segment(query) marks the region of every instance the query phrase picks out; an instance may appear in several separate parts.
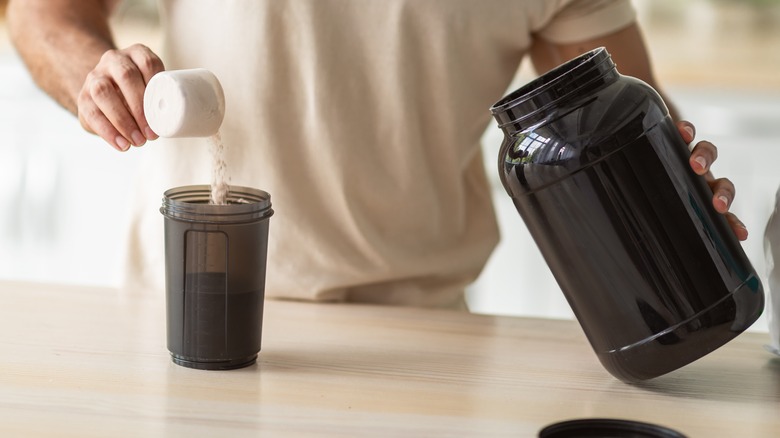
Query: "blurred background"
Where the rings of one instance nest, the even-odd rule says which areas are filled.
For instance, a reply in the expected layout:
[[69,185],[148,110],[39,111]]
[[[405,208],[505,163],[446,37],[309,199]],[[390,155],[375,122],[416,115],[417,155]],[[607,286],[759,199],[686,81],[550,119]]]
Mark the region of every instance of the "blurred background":
[[[77,120],[37,89],[8,40],[4,14],[0,13],[0,279],[117,286],[121,278],[124,244],[122,232],[131,190],[129,182],[137,168],[141,149],[119,154],[95,137],[82,132]],[[739,190],[733,208],[752,233],[743,246],[757,270],[766,279],[762,237],[779,185],[780,143],[780,0],[634,0],[660,83],[684,117],[697,125],[697,138],[710,140],[718,146],[720,157],[713,169],[716,174],[730,177]],[[517,213],[500,185],[495,169],[501,134],[492,124],[484,134],[484,152],[489,175],[493,176],[494,193],[503,239],[479,280],[468,291],[469,304],[476,313],[572,318],[569,307]],[[139,41],[157,50],[161,44],[154,0],[125,0],[114,18],[116,39],[122,47]],[[523,64],[510,90],[518,87],[536,75],[530,65]],[[763,317],[751,330],[767,331]]]

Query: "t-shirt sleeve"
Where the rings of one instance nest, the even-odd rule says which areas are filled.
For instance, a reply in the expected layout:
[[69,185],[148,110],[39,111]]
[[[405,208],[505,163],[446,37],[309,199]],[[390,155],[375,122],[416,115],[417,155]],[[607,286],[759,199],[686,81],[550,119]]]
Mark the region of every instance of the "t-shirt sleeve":
[[535,33],[539,36],[554,43],[574,43],[610,34],[622,29],[628,26],[636,21],[636,13],[629,0],[576,0],[559,10],[546,25]]

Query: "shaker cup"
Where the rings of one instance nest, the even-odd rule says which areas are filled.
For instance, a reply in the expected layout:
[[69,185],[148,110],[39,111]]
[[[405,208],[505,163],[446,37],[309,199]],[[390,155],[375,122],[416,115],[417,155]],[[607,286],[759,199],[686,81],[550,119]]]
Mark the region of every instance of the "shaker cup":
[[635,382],[666,374],[709,353],[743,332],[760,316],[765,302],[760,280],[725,218],[712,208],[712,192],[702,176],[695,175],[689,164],[690,153],[658,93],[641,80],[619,74],[606,49],[598,48],[561,65],[501,99],[490,109],[504,135],[498,161],[501,181],[543,255],[601,363],[612,374],[625,382]]
[[167,318],[167,345],[174,363],[191,368],[217,370],[240,368],[253,364],[261,347],[261,340],[269,219],[273,214],[269,193],[246,187],[232,186],[226,206],[209,204],[210,188],[207,184],[174,188],[165,192],[161,209],[164,218]]

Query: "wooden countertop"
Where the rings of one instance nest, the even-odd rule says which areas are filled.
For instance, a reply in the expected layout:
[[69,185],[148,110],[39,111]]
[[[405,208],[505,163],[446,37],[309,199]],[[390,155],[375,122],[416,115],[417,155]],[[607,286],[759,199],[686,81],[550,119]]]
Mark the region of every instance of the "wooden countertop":
[[762,349],[769,335],[748,332],[710,355],[682,369],[636,387],[616,380],[601,367],[576,323],[570,321],[484,316],[438,310],[270,301],[266,303],[262,352],[256,366],[232,371],[200,371],[173,365],[165,347],[164,298],[132,297],[111,289],[0,282],[0,437],[209,436],[402,436],[535,437],[544,425],[573,418],[602,417],[631,419],[665,425],[692,437],[780,437],[780,360]]

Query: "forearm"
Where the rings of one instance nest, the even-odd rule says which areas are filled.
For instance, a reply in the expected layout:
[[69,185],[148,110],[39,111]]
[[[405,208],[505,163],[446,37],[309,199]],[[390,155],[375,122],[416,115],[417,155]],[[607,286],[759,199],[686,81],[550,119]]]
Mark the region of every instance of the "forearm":
[[13,42],[36,82],[42,89],[73,114],[77,114],[77,98],[87,75],[95,66],[106,51],[115,48],[108,23],[111,1],[105,0],[11,0],[8,7],[7,15],[10,33]]
[[635,77],[649,84],[661,94],[665,101],[672,117],[675,121],[679,121],[679,115],[676,109],[660,88],[652,69],[648,51],[638,25],[634,24],[614,33],[582,42],[567,44],[556,44],[537,38],[532,46],[531,55],[535,68],[541,73],[549,70],[554,67],[587,51],[600,47],[606,47],[622,74]]

